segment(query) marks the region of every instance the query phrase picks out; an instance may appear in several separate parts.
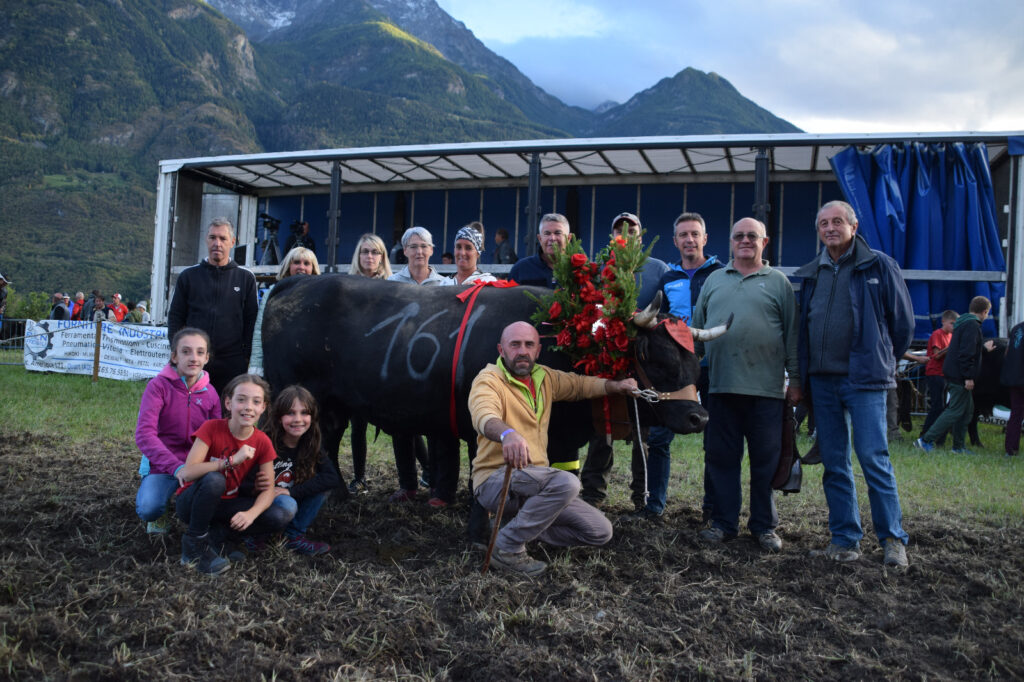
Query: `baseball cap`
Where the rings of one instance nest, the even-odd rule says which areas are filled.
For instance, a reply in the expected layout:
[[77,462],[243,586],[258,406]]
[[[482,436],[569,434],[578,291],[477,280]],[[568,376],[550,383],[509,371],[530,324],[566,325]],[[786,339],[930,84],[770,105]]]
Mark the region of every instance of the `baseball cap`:
[[634,214],[627,212],[623,212],[615,217],[612,222],[612,229],[614,230],[620,223],[625,221],[638,227],[642,227],[639,218]]

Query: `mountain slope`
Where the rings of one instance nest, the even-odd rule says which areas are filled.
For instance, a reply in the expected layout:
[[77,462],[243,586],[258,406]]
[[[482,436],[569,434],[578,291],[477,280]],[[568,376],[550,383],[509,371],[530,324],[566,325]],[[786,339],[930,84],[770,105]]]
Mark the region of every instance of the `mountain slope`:
[[714,73],[710,74],[688,67],[671,78],[662,79],[654,86],[635,95],[624,104],[610,108],[599,115],[598,121],[590,131],[596,136],[724,134],[801,132],[798,128],[745,98],[725,79]]
[[3,272],[12,272],[20,290],[93,289],[146,292],[152,251],[153,177],[159,159],[206,153],[239,153],[259,150],[254,128],[243,113],[244,103],[262,89],[248,41],[238,28],[210,9],[193,2],[79,3],[8,0],[0,17],[0,206],[0,242],[7,259]]
[[464,25],[439,8],[435,0],[256,0],[212,0],[212,4],[241,26],[256,41],[269,44],[288,42],[300,47],[321,32],[333,30],[351,23],[385,19],[409,34],[434,47],[448,60],[474,75],[497,97],[516,108],[528,119],[565,136],[574,136],[592,124],[593,114],[581,108],[568,106],[535,85],[512,64],[487,48]]

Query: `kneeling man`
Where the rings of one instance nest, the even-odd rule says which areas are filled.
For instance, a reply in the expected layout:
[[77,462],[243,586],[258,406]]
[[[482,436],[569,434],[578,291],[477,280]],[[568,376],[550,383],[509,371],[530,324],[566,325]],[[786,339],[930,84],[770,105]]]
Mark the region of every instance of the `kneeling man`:
[[493,566],[530,575],[539,575],[546,567],[546,563],[530,558],[525,549],[526,543],[538,539],[556,546],[603,545],[612,538],[612,526],[601,512],[579,498],[580,481],[571,473],[548,466],[547,447],[551,405],[555,400],[575,401],[614,393],[629,394],[638,389],[634,379],[613,381],[554,370],[535,363],[541,349],[538,332],[528,322],[515,322],[503,330],[498,348],[500,356],[496,364],[487,365],[474,380],[469,398],[469,408],[478,437],[478,452],[473,462],[473,485],[475,498],[488,510],[497,511],[507,463],[514,467],[506,505],[506,514],[516,514],[499,533],[491,560]]

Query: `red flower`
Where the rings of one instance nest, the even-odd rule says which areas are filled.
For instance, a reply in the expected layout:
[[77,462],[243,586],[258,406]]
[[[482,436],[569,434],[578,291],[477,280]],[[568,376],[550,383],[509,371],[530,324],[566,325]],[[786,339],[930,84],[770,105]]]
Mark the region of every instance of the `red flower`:
[[567,327],[559,332],[556,337],[556,342],[558,346],[567,347],[572,345],[573,338],[571,333],[570,328]]
[[587,263],[587,255],[580,253],[576,253],[571,256],[570,263],[573,268],[580,268]]
[[562,313],[562,306],[558,301],[554,301],[550,307],[548,313],[550,319],[556,319],[560,317]]
[[629,345],[629,338],[624,335],[620,335],[612,338],[611,342],[614,346],[616,350],[624,352],[628,349]]
[[587,334],[580,334],[577,338],[577,347],[581,349],[590,347],[592,344],[592,338]]
[[606,282],[615,282],[615,272],[611,265],[606,265],[601,272],[602,279]]
[[627,243],[626,239],[621,235],[614,238],[613,243],[617,246],[626,247]]

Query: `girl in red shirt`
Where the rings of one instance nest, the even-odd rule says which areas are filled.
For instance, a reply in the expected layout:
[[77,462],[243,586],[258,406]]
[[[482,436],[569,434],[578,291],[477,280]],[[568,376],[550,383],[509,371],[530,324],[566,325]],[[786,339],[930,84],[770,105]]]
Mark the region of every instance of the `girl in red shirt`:
[[179,476],[184,483],[177,493],[176,506],[177,514],[189,527],[182,539],[182,565],[195,565],[202,573],[217,574],[229,569],[229,562],[218,554],[223,543],[220,539],[211,540],[211,524],[227,524],[235,532],[266,533],[281,531],[292,518],[286,510],[277,506],[271,507],[276,494],[273,488],[261,491],[255,498],[239,494],[239,485],[249,471],[256,466],[260,474],[273,476],[273,462],[276,456],[270,439],[255,427],[269,400],[269,384],[259,376],[244,373],[232,379],[224,389],[224,406],[229,418],[206,421],[196,432],[194,442]]

